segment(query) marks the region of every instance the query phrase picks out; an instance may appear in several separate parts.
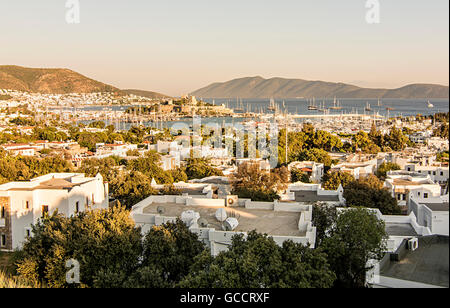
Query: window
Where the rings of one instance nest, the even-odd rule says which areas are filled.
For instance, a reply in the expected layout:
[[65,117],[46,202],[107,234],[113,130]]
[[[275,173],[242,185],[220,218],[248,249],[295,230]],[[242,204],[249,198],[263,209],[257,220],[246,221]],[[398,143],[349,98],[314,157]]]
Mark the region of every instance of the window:
[[3,247],[7,246],[6,245],[6,235],[4,234],[1,235],[0,245]]
[[421,194],[422,193],[418,192],[418,196],[421,196]]
[[0,213],[0,218],[2,218],[2,219],[6,217],[6,210],[4,206],[2,206]]
[[25,228],[25,237],[31,237],[31,230],[29,228]]
[[441,174],[439,175],[444,176],[444,173],[442,172],[439,173]]
[[75,213],[79,213],[79,201],[77,201],[75,205]]
[[427,199],[428,197],[428,193],[424,193],[424,198]]

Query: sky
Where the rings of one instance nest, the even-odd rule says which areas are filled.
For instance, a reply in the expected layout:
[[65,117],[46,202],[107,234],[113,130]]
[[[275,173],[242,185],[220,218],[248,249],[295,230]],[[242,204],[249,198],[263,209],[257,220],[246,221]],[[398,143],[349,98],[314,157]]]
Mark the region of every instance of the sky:
[[0,0],[0,65],[18,65],[30,67],[68,68],[94,79],[122,88],[132,88],[159,92],[176,96],[183,95],[210,84],[247,76],[279,77],[349,83],[365,87],[381,87],[394,88],[413,83],[432,83],[449,85],[449,0],[380,0],[380,24],[366,23],[366,0],[134,0],[80,0],[80,24],[66,23],[66,0]]

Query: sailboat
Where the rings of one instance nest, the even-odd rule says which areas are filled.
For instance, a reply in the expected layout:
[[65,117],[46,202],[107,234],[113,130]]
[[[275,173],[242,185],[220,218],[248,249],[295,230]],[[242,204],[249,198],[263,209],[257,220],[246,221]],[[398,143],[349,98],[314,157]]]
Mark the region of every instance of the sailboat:
[[434,106],[429,100],[427,104],[428,108],[432,109],[430,108],[434,108]]
[[310,105],[308,106],[308,110],[318,110],[318,108],[319,107],[315,106],[315,99],[313,98]]
[[325,101],[322,101],[322,104],[318,110],[320,112],[321,112],[325,113],[327,110],[325,107]]
[[268,109],[270,111],[276,111],[275,101],[272,97],[270,100],[270,103]]
[[333,110],[339,110],[343,108],[340,105],[339,101],[336,100],[336,96],[334,99],[333,106],[329,108]]
[[235,113],[237,111],[242,112],[244,111],[243,104],[242,105],[242,100],[238,101],[240,100],[238,99],[235,101],[237,102],[237,106],[234,109]]
[[371,111],[372,110],[370,104],[367,102],[366,104],[365,111]]

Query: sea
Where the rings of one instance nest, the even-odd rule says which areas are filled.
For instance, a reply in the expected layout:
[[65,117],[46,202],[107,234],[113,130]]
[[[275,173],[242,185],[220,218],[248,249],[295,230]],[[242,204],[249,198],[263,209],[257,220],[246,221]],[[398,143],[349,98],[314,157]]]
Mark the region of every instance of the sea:
[[[328,109],[328,114],[356,114],[377,115],[385,117],[411,116],[422,115],[427,116],[444,112],[449,112],[449,99],[385,99],[381,100],[375,99],[338,99],[336,104],[342,108],[338,109],[329,109],[335,105],[335,99],[319,99],[315,98],[315,106],[322,108]],[[216,105],[224,105],[229,108],[236,109],[237,114],[244,112],[267,113],[271,113],[268,108],[271,104],[271,99],[231,99],[210,98],[201,100]],[[308,121],[307,115],[319,115],[324,113],[322,112],[308,109],[312,102],[311,99],[298,98],[298,99],[286,98],[288,99],[275,99],[274,102],[279,110],[294,115],[300,115],[307,116],[295,121],[301,122]],[[233,124],[244,122],[249,120],[249,118],[241,117],[209,117],[202,119],[202,124],[214,123],[223,124]],[[192,126],[192,118],[182,118],[175,121],[169,121],[154,123],[150,121],[141,124],[148,127],[169,128],[178,123],[185,123]],[[129,123],[117,123],[115,122],[106,124],[114,124],[118,130],[127,130],[135,124]],[[84,109],[88,111],[103,110],[106,106],[85,106],[76,110]],[[108,106],[107,108],[113,111],[126,110],[129,106]],[[434,106],[430,108],[428,103],[429,102]],[[370,105],[370,112],[366,109]],[[92,121],[85,121],[85,125]]]

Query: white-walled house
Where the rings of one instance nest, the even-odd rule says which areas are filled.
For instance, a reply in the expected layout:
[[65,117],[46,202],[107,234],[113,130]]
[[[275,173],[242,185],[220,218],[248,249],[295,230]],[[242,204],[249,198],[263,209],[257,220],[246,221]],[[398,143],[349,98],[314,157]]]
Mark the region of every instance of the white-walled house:
[[407,164],[405,167],[405,171],[412,172],[414,172],[425,175],[429,175],[432,180],[436,183],[442,184],[446,184],[449,178],[449,169],[448,167],[438,166],[421,166],[418,164],[410,163],[412,164]]
[[300,162],[293,162],[288,165],[289,172],[293,170],[291,169],[298,169],[307,174],[314,183],[321,183],[322,178],[324,174],[324,164],[311,161],[304,161]]
[[418,174],[412,175],[406,175],[396,172],[390,172],[385,182],[385,186],[391,191],[393,197],[397,199],[399,206],[407,206],[408,196],[410,193],[418,202],[422,202],[427,203],[430,199],[440,197],[442,189],[440,185],[435,183],[428,175],[422,175]]
[[375,159],[373,162],[359,163],[345,163],[332,166],[331,169],[333,171],[345,172],[351,174],[355,179],[359,179],[367,176],[374,173],[377,167],[377,163]]
[[[292,202],[254,202],[248,199],[240,199],[236,196],[228,196],[223,199],[202,198],[184,195],[185,196],[151,196],[132,207],[131,215],[137,226],[141,227],[144,234],[149,231],[152,227],[175,221],[179,218],[210,248],[211,254],[215,256],[224,251],[231,245],[233,236],[240,234],[246,235],[253,230],[270,235],[279,246],[289,240],[314,248],[316,239],[316,229],[312,224],[312,214],[313,206]],[[226,227],[227,218],[231,218],[235,222],[231,228]],[[224,217],[219,220],[218,213]]]
[[99,174],[95,177],[85,177],[84,174],[72,173],[56,173],[43,176],[24,182],[12,182],[0,185],[0,250],[5,250],[10,251],[21,247],[23,242],[27,236],[31,236],[31,226],[36,223],[46,212],[51,215],[56,211],[68,217],[88,209],[104,209],[108,208],[109,202],[108,193],[108,184],[103,182],[103,177]]
[[442,235],[449,236],[449,197],[448,195],[435,198],[431,198],[426,202],[419,202],[411,193],[408,203],[408,213],[412,213],[416,216],[418,225],[429,229],[431,234]]

